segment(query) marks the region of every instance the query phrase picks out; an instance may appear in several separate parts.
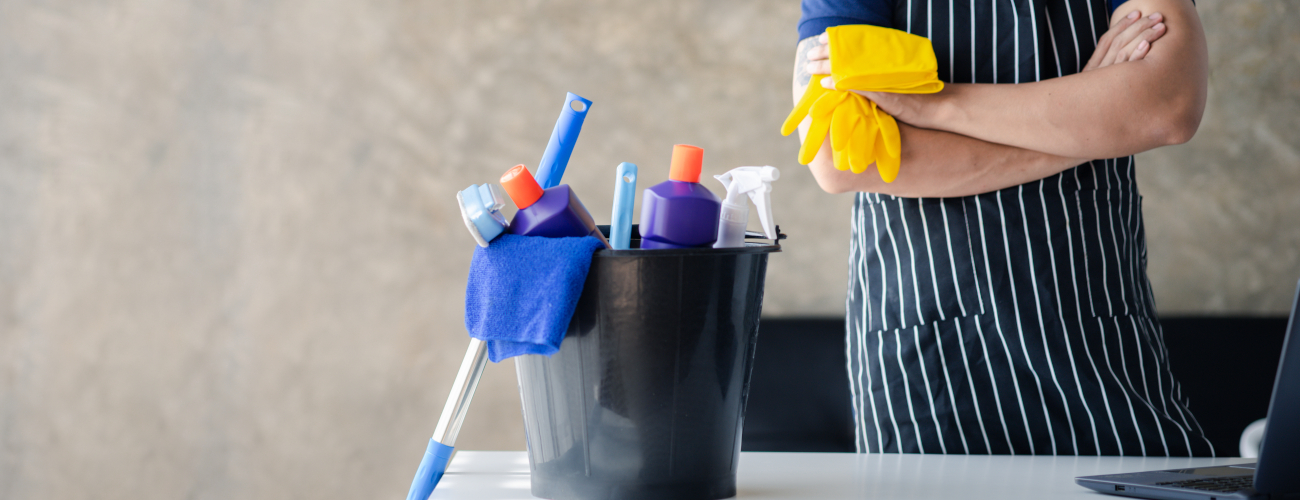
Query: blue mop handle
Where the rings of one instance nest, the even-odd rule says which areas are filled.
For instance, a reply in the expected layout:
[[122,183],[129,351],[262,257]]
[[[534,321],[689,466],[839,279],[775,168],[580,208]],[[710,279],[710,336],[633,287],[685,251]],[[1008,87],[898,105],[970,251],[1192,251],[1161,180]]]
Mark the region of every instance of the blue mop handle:
[[472,337],[441,415],[427,449],[414,478],[408,494],[408,500],[426,500],[442,477],[452,453],[461,426],[488,360],[487,345],[484,341]]
[[624,250],[630,248],[631,223],[633,212],[637,171],[637,165],[623,161],[617,168],[617,173],[609,242],[614,250]]
[[566,101],[562,110],[541,160],[538,165],[536,179],[543,189],[548,189],[559,185],[568,163],[573,149],[590,106],[591,101],[571,93],[567,93]]
[[431,438],[427,449],[417,471],[408,494],[407,500],[425,500],[429,497],[444,473],[454,448],[443,444]]

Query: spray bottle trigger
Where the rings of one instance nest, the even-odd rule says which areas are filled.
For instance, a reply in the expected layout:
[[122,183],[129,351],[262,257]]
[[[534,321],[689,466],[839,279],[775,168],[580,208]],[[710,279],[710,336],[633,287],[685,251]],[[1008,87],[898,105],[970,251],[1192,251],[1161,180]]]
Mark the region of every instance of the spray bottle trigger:
[[758,167],[747,166],[733,169],[723,174],[713,176],[725,185],[728,194],[723,202],[719,228],[719,236],[714,248],[723,248],[744,246],[745,228],[748,218],[748,206],[745,200],[746,195],[757,208],[765,238],[776,239],[777,235],[772,219],[770,197],[771,183],[780,177],[779,169],[769,166]]
[[748,192],[749,197],[757,209],[761,227],[767,239],[777,239],[771,211],[770,197],[771,187],[770,182],[778,180],[780,176],[779,170],[771,165],[758,168],[761,186]]

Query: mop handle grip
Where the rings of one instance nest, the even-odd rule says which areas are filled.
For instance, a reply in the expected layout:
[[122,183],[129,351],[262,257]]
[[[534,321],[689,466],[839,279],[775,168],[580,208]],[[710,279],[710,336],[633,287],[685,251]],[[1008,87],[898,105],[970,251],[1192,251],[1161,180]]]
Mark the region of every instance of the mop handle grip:
[[567,93],[565,103],[557,120],[551,137],[538,165],[536,179],[543,189],[548,189],[559,185],[568,163],[574,146],[579,135],[587,113],[592,102],[573,93]]
[[472,338],[456,377],[432,438],[437,441],[451,448],[454,444],[488,359],[486,344],[481,340]]

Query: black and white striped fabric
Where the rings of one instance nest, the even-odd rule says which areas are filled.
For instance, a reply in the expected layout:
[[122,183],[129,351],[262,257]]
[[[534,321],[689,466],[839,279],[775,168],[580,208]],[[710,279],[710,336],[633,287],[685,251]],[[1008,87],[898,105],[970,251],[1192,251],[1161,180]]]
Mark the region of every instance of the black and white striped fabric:
[[[1209,456],[1214,453],[1172,375],[1147,276],[1141,200],[1134,178],[1134,160],[1130,157],[1092,161],[1046,179],[990,193],[961,198],[914,199],[860,192],[853,209],[846,345],[859,452]],[[1022,83],[1080,72],[1107,26],[1110,11],[1105,0],[896,0],[893,27],[931,38],[940,64],[940,79],[957,83]]]

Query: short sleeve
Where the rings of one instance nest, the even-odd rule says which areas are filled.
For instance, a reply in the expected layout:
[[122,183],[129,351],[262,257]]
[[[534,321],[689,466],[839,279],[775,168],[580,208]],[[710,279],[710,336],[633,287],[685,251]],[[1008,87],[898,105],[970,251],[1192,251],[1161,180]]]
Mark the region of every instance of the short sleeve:
[[799,40],[818,35],[829,27],[852,24],[866,24],[884,27],[892,27],[893,12],[892,5],[894,0],[802,0],[801,5],[802,16],[798,25]]
[[[1110,8],[1110,12],[1113,14],[1118,7],[1129,0],[1109,0]],[[1196,0],[1191,0],[1195,7]]]

